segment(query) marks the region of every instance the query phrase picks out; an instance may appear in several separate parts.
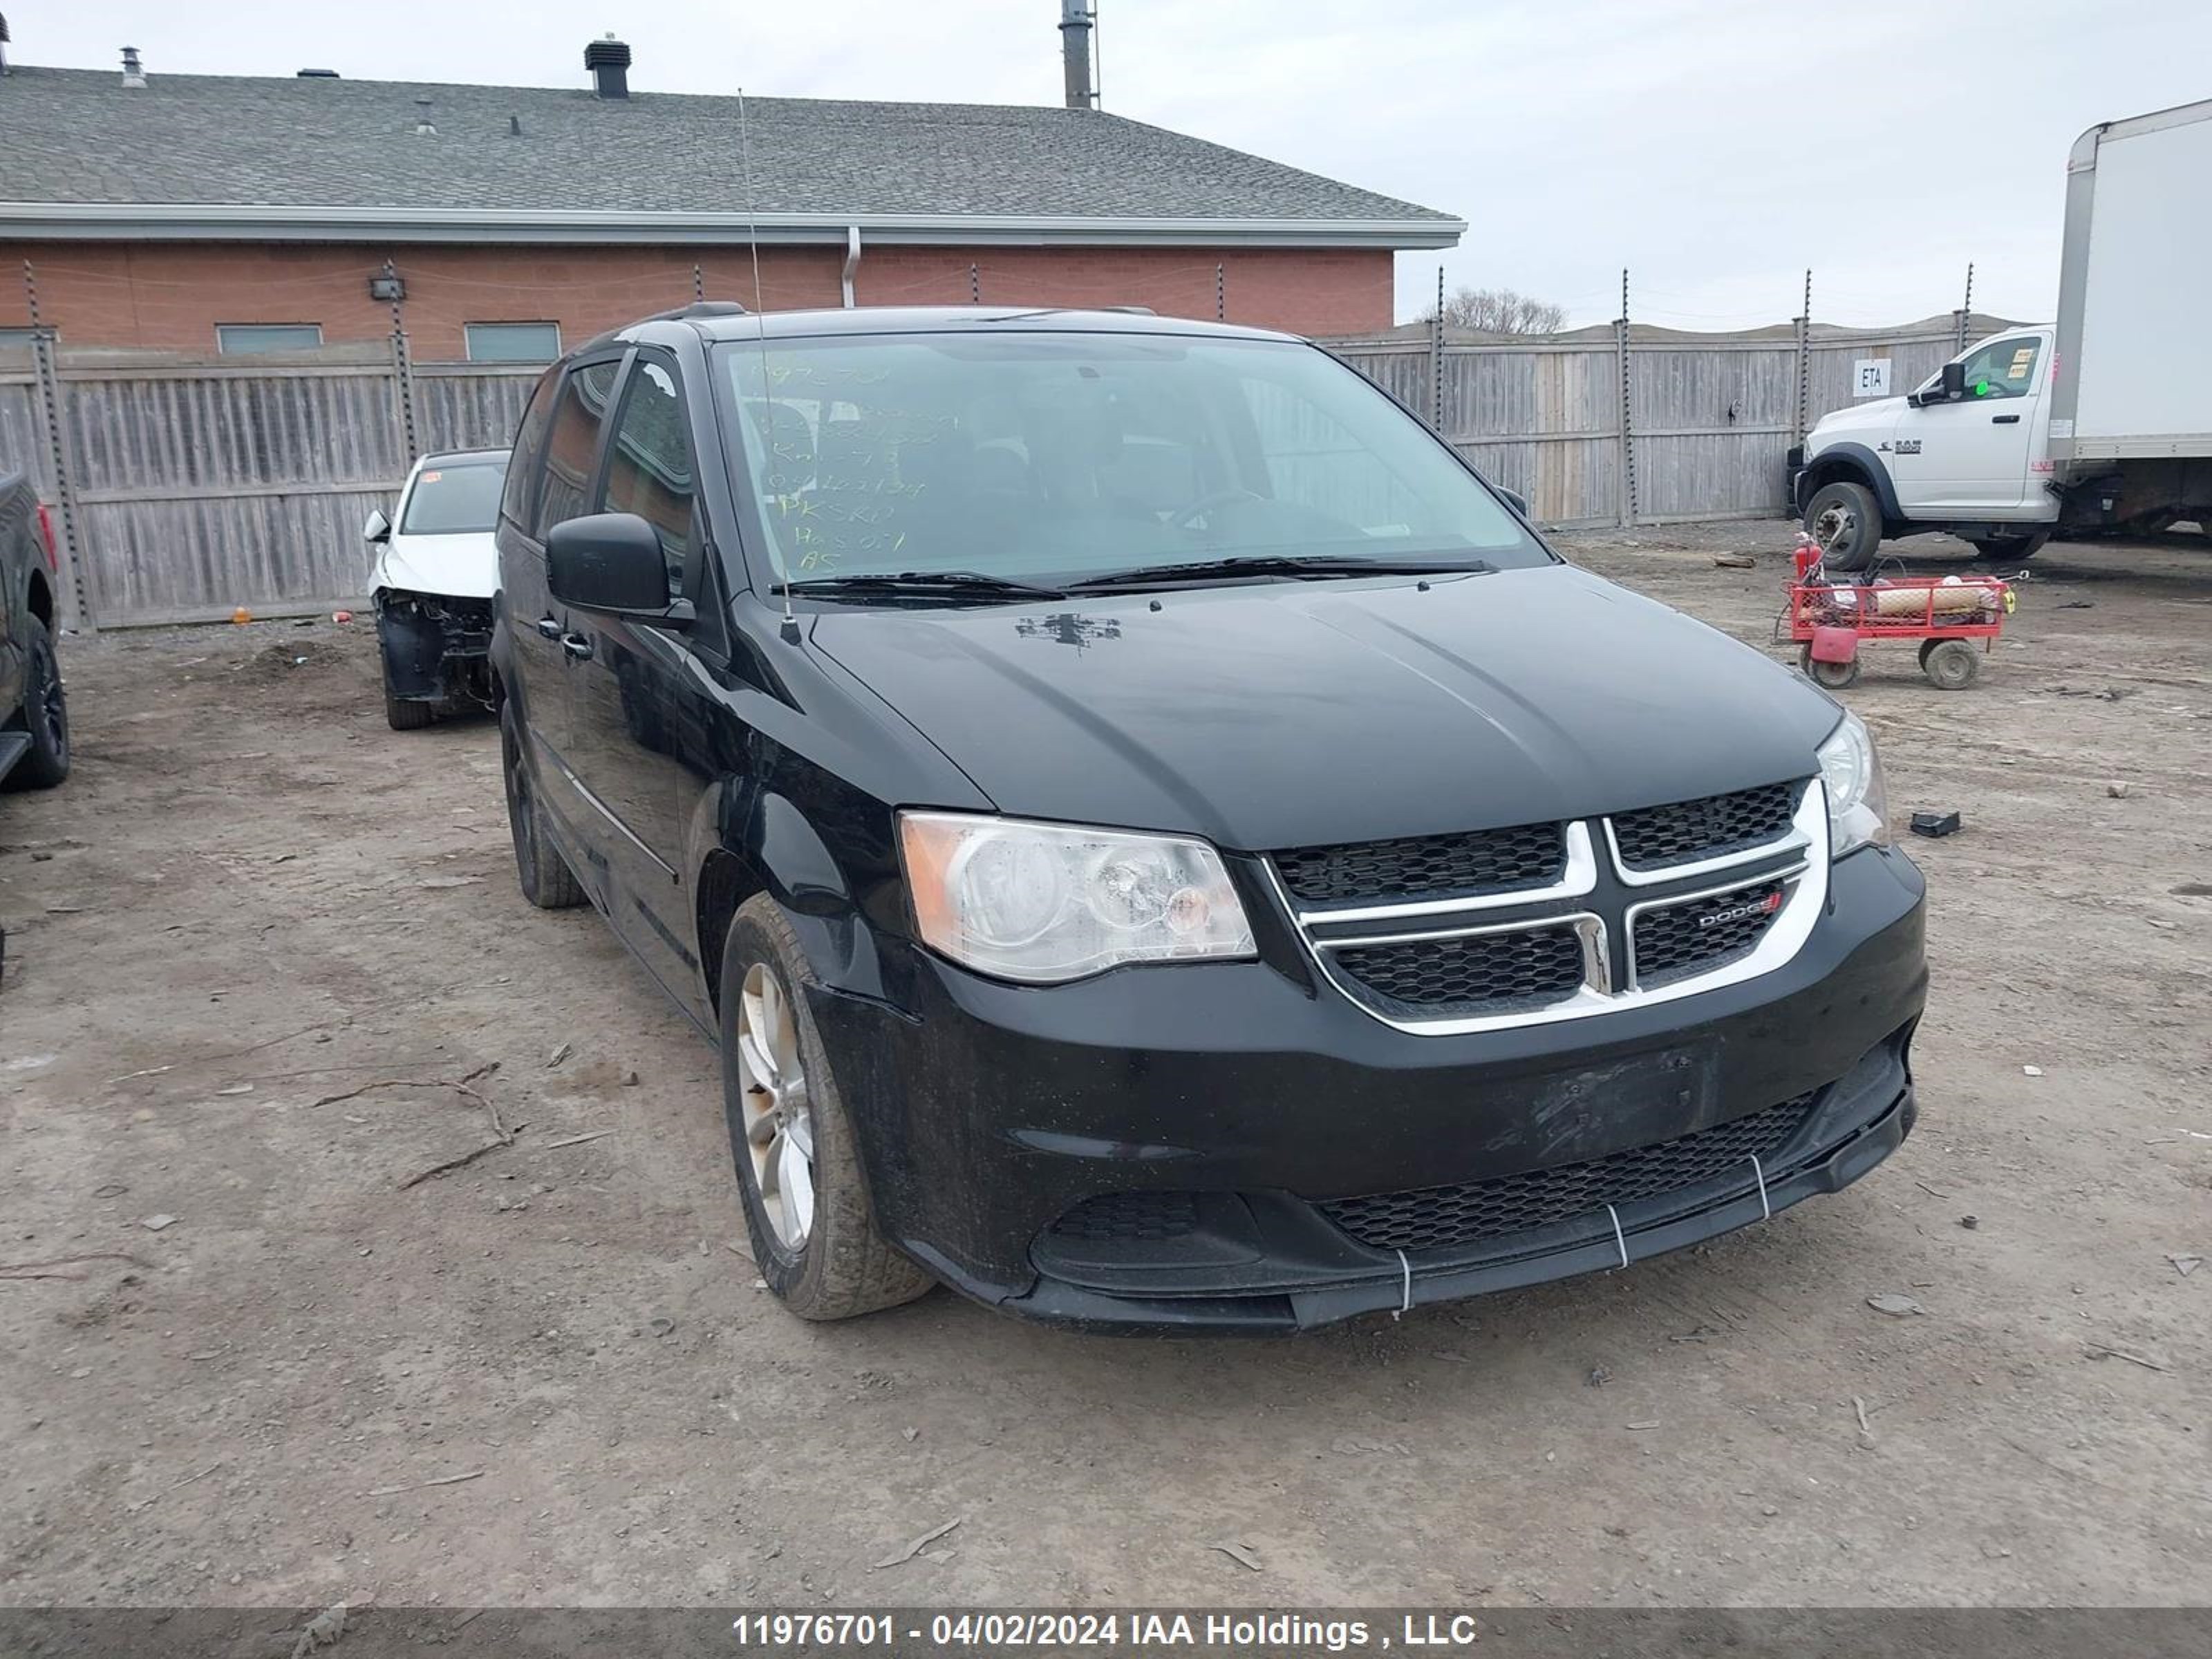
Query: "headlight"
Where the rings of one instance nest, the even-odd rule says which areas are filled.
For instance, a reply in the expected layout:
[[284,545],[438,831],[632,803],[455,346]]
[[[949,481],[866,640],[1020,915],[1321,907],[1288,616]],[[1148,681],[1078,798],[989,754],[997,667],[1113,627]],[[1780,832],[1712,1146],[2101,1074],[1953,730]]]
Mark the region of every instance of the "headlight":
[[1218,852],[1200,840],[963,814],[907,811],[899,819],[904,866],[922,942],[953,961],[999,977],[1040,984],[1071,981],[1126,963],[1251,957],[1256,954],[1253,935]]
[[1864,846],[1889,843],[1886,799],[1880,764],[1870,733],[1857,715],[1847,712],[1839,725],[1817,750],[1827,805],[1832,858]]

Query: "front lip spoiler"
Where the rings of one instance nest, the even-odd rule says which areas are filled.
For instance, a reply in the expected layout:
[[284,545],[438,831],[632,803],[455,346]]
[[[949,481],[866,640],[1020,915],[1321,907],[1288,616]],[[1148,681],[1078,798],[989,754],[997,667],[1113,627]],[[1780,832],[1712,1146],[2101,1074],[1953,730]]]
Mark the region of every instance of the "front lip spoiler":
[[1765,1183],[1764,1193],[1735,1194],[1690,1212],[1622,1231],[1618,1242],[1611,1237],[1542,1254],[1435,1271],[1389,1272],[1309,1290],[1201,1298],[1127,1297],[1042,1278],[1026,1295],[1010,1298],[969,1281],[933,1251],[916,1251],[927,1266],[961,1293],[1018,1316],[1091,1332],[1144,1335],[1281,1335],[1312,1329],[1371,1312],[1395,1312],[1620,1267],[1753,1224],[1818,1194],[1838,1192],[1881,1164],[1906,1138],[1917,1115],[1914,1091],[1909,1084],[1880,1113],[1830,1150]]

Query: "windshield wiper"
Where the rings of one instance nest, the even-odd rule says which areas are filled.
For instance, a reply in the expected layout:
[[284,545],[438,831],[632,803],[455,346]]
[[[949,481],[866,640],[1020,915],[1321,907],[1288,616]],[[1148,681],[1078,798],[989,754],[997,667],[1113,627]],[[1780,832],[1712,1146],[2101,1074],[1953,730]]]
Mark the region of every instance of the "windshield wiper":
[[891,573],[852,573],[799,580],[781,584],[771,590],[777,594],[917,595],[936,597],[988,596],[1023,599],[1061,599],[1067,596],[1060,589],[979,572],[954,570]]
[[1203,561],[1136,568],[1106,574],[1070,584],[1071,591],[1083,592],[1246,576],[1362,576],[1391,574],[1495,574],[1497,567],[1483,559],[1448,557],[1425,561],[1321,555],[1242,555]]

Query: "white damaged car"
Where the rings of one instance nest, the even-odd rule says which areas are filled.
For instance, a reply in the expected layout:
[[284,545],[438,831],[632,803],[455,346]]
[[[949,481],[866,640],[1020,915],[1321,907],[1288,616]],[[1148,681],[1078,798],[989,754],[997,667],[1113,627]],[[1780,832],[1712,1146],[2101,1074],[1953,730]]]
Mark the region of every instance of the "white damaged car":
[[426,454],[411,469],[400,491],[394,517],[372,510],[362,532],[372,554],[370,588],[377,617],[387,719],[393,730],[415,730],[430,725],[441,714],[491,708],[489,653],[498,566],[494,536],[508,458],[505,449]]

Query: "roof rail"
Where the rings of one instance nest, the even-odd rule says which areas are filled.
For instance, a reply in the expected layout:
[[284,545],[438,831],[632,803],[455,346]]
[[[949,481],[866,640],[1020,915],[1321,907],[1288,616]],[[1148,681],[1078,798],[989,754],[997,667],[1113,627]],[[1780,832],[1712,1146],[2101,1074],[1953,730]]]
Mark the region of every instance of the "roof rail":
[[708,301],[701,300],[682,307],[653,313],[635,320],[644,322],[737,316],[750,314],[746,307],[733,301]]

